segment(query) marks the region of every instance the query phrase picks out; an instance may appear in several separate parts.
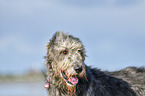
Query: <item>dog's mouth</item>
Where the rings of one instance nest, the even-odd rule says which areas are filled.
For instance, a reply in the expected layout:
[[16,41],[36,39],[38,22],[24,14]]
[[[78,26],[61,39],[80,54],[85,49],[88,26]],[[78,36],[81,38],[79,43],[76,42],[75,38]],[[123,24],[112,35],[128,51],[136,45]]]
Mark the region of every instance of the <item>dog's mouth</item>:
[[76,75],[70,76],[68,76],[64,73],[66,72],[61,72],[61,74],[63,78],[66,82],[67,83],[71,85],[76,85],[77,84],[79,80],[77,76]]

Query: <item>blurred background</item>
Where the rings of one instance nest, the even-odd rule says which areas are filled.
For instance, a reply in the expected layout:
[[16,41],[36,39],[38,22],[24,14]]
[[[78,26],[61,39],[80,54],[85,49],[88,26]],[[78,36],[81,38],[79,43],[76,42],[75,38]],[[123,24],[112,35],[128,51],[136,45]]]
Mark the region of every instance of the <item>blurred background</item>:
[[60,30],[71,34],[75,36],[75,37],[79,37],[85,46],[88,56],[85,61],[86,65],[96,67],[102,70],[115,71],[130,66],[134,66],[138,67],[145,66],[145,0],[0,0],[0,96],[46,96],[46,91],[44,88],[44,78],[41,72],[44,68],[45,59],[43,58],[46,54],[45,44],[46,44],[56,31]]

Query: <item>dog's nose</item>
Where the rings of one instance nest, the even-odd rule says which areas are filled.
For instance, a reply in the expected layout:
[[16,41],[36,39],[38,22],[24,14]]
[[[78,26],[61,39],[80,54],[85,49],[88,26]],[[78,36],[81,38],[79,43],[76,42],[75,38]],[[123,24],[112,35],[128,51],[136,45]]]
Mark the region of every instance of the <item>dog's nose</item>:
[[75,68],[76,73],[81,73],[82,69],[83,69],[82,66],[80,67]]

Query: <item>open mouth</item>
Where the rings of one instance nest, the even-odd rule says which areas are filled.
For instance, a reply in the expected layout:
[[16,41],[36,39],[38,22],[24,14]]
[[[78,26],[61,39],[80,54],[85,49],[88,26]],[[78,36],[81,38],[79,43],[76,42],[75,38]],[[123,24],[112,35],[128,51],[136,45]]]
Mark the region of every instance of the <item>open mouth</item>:
[[63,78],[68,84],[72,85],[76,85],[78,83],[78,79],[76,75],[70,76],[69,77],[64,73],[66,72],[61,72]]

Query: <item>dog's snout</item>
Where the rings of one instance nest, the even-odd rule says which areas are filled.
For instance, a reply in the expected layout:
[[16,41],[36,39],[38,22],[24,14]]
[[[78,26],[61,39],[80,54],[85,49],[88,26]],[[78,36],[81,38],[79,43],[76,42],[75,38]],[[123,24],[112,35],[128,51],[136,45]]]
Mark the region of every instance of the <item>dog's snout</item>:
[[76,73],[81,73],[83,69],[82,66],[80,67],[75,68]]

